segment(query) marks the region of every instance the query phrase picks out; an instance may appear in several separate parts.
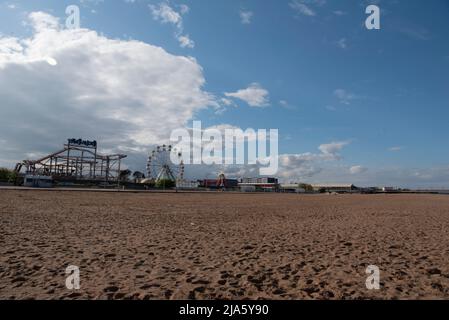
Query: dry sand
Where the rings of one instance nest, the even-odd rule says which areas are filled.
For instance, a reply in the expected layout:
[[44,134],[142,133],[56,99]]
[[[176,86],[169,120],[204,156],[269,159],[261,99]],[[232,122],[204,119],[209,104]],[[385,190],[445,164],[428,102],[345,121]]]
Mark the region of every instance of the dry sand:
[[[449,298],[449,196],[427,195],[316,195],[248,194],[143,194],[36,191],[4,191],[0,192],[0,299],[126,299],[265,299],[411,299]],[[368,291],[365,286],[365,268],[373,263],[381,269],[381,291]],[[79,265],[81,274],[81,290],[73,292],[65,288],[65,268],[69,265]]]

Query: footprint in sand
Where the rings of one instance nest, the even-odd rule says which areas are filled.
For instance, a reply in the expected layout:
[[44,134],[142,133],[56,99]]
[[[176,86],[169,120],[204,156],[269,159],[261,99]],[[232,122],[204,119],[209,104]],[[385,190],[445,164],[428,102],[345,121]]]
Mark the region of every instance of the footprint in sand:
[[225,285],[227,282],[227,280],[219,280],[216,282],[220,285]]
[[103,291],[107,293],[114,293],[118,291],[120,289],[116,286],[109,286],[105,288],[104,289]]

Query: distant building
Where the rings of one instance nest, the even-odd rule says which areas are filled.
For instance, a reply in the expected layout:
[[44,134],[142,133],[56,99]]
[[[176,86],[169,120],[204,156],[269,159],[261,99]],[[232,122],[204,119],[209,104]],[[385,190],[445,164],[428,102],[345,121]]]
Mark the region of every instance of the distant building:
[[223,187],[227,189],[237,188],[239,184],[239,183],[237,179],[220,179],[222,180],[216,179],[206,179],[202,180],[199,180],[198,183],[199,187],[211,189],[216,189],[223,188]]
[[299,187],[299,184],[281,184],[279,188],[279,189],[281,192],[290,193],[304,193],[307,191],[303,188]]
[[377,187],[366,187],[364,188],[360,188],[360,192],[364,194],[373,194],[377,193],[381,191],[381,189]]
[[313,187],[314,191],[319,192],[326,192],[345,193],[350,193],[354,192],[359,191],[359,188],[352,184],[315,184],[311,186]]
[[255,185],[245,185],[239,184],[240,188],[240,191],[243,192],[256,192],[257,190]]
[[176,187],[179,189],[187,190],[191,190],[199,188],[200,183],[197,181],[179,181],[176,183]]
[[241,182],[237,185],[239,186],[241,191],[244,192],[254,192],[258,191],[269,192],[275,192],[279,190],[279,187],[278,178],[265,177],[263,178],[245,178],[241,179]]
[[241,183],[246,184],[278,184],[278,180],[277,178],[267,177],[262,177],[260,178],[243,178],[241,179]]
[[52,188],[53,186],[53,181],[52,177],[48,176],[30,175],[26,175],[24,179],[24,186],[26,187],[41,188]]
[[393,187],[383,187],[382,190],[384,192],[393,192],[398,191]]

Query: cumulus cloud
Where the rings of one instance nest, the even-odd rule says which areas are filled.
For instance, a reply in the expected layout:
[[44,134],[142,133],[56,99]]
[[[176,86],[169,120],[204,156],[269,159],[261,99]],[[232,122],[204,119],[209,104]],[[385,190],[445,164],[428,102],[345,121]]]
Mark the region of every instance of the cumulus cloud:
[[163,49],[143,42],[109,39],[89,29],[68,30],[61,27],[57,18],[42,12],[34,12],[28,16],[34,31],[33,36],[25,39],[0,37],[0,95],[2,103],[2,116],[0,120],[0,136],[2,140],[0,147],[1,161],[10,163],[22,159],[26,153],[36,153],[53,151],[65,142],[65,138],[78,137],[96,139],[105,150],[128,150],[140,152],[151,145],[168,139],[171,130],[185,125],[198,110],[217,105],[213,97],[202,89],[205,83],[202,68],[194,58],[169,54]]
[[29,16],[30,21],[32,25],[36,32],[39,32],[51,29],[57,29],[59,25],[59,19],[46,13],[42,12],[32,12]]
[[309,178],[318,173],[322,170],[318,163],[320,159],[320,155],[311,153],[305,153],[301,154],[285,154],[279,156],[279,176],[283,179],[297,179],[301,180]]
[[167,3],[162,2],[158,5],[154,5],[150,4],[149,7],[152,13],[154,19],[162,22],[163,23],[170,23],[175,25],[180,28],[182,28],[182,19],[181,15],[177,12]]
[[189,35],[183,34],[184,32],[183,19],[182,15],[187,14],[190,10],[187,5],[183,5],[179,6],[179,12],[169,5],[168,1],[160,3],[157,5],[150,4],[149,7],[151,11],[154,20],[159,21],[164,24],[171,24],[175,26],[175,37],[179,43],[182,48],[194,48],[195,44],[193,40],[190,39]]
[[[324,171],[328,169],[330,165],[341,162],[342,156],[339,154],[348,143],[344,142],[332,142],[334,143],[322,144],[317,148],[321,151],[315,153],[309,152],[298,154],[282,154],[278,156],[279,169],[276,175],[282,182],[297,182],[312,181]],[[197,174],[202,173],[211,176],[216,176],[221,172],[225,172],[228,177],[255,177],[260,175],[260,165],[237,165],[187,166],[189,176],[192,172]],[[210,128],[217,129],[222,132],[226,129],[239,129],[231,125],[219,125]]]
[[321,151],[323,155],[329,158],[339,158],[339,153],[343,148],[344,147],[348,145],[350,143],[347,141],[342,141],[338,142],[332,142],[327,144],[323,144],[319,146],[319,150]]
[[265,89],[258,83],[252,83],[248,88],[239,90],[235,92],[229,93],[225,93],[225,96],[239,99],[245,101],[249,106],[254,107],[265,107],[269,105],[269,92]]
[[279,175],[284,181],[295,180],[304,181],[309,180],[320,173],[324,170],[323,164],[326,162],[335,162],[341,160],[342,158],[340,154],[343,148],[349,144],[349,142],[333,142],[326,144],[322,144],[317,148],[321,151],[318,153],[313,153],[309,152],[300,154],[284,154],[279,156]]

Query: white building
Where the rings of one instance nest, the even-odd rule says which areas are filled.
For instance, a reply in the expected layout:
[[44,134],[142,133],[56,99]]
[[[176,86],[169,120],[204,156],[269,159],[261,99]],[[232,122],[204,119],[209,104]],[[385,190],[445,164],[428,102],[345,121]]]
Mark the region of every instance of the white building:
[[279,188],[278,178],[266,177],[262,177],[260,178],[245,178],[241,179],[241,182],[237,185],[239,186],[241,191],[244,192],[253,192],[257,191],[270,192],[276,192]]

